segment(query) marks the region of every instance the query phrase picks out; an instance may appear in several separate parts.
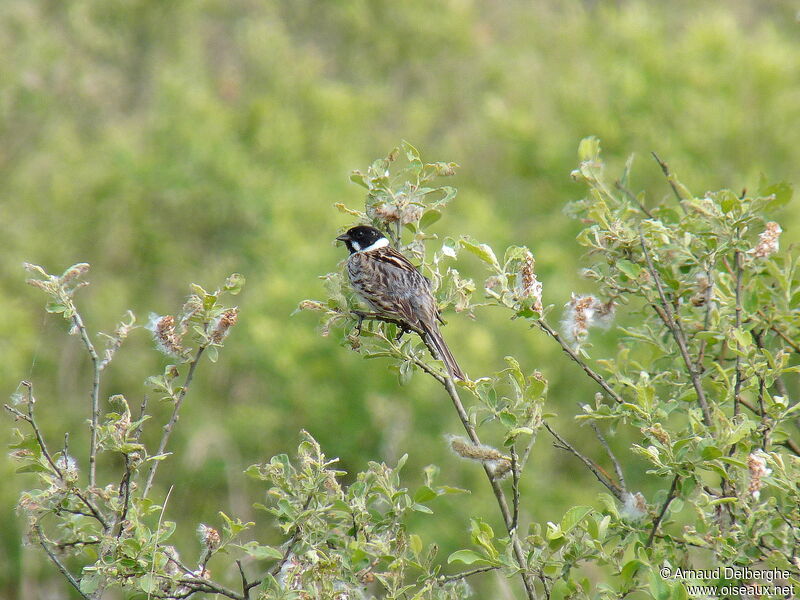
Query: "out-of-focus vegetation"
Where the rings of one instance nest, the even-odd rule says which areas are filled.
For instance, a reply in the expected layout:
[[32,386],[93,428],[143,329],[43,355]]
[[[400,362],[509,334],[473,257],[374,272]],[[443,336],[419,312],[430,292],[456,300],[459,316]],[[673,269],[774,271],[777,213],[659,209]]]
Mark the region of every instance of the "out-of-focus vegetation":
[[[217,365],[201,372],[171,442],[177,455],[160,466],[159,483],[174,482],[170,504],[200,522],[216,523],[220,507],[247,519],[256,487],[240,475],[245,466],[296,446],[299,428],[306,428],[348,473],[363,470],[372,458],[393,462],[410,448],[407,476],[436,461],[449,484],[479,489],[480,475],[448,453],[441,435],[459,425],[431,383],[418,380],[403,388],[379,360],[367,363],[318,336],[313,316],[289,316],[300,298],[321,294],[316,274],[332,270],[344,254],[330,242],[347,219],[329,208],[336,201],[358,202],[363,190],[348,182],[348,173],[406,138],[425,149],[426,158],[459,162],[458,196],[438,230],[471,234],[501,247],[518,242],[533,247],[547,302],[559,305],[591,284],[578,279],[579,249],[573,238],[580,226],[561,214],[564,204],[584,193],[570,178],[578,139],[592,133],[602,138],[607,161],[619,167],[631,150],[639,153],[632,188],[671,194],[649,152],[656,149],[690,188],[755,188],[762,171],[769,180],[795,180],[800,153],[791,127],[800,121],[800,48],[791,3],[594,3],[366,2],[155,2],[11,0],[0,4],[0,194],[5,246],[0,275],[0,374],[10,394],[22,378],[34,379],[41,409],[57,404],[59,419],[42,424],[51,435],[80,428],[86,415],[88,369],[77,338],[65,338],[61,321],[43,316],[37,291],[23,287],[22,260],[44,265],[54,273],[80,260],[93,263],[92,285],[81,292],[90,331],[111,330],[127,310],[165,312],[181,301],[188,280],[213,285],[233,270],[248,277],[238,325]],[[502,356],[514,352],[548,376],[551,406],[590,402],[595,390],[543,335],[511,329],[502,315],[476,323],[460,315],[450,318],[444,333],[471,375],[503,367]],[[35,549],[19,547],[24,528],[12,511],[22,482],[5,459],[0,465],[0,596],[34,598],[65,598],[68,590]],[[541,440],[534,449],[537,480],[525,479],[524,519],[559,519],[566,504],[592,503],[597,485],[579,464]],[[102,395],[142,388],[144,378],[164,368],[141,330],[121,350],[127,370],[110,370]],[[432,506],[440,511],[491,514],[485,493]],[[469,535],[426,517],[430,538],[461,547]],[[779,215],[786,243],[796,239],[797,216]],[[603,334],[594,339],[593,356],[607,355]],[[186,528],[174,538],[190,545],[195,530]],[[629,487],[653,492],[634,477]],[[575,431],[593,444],[592,432]]]

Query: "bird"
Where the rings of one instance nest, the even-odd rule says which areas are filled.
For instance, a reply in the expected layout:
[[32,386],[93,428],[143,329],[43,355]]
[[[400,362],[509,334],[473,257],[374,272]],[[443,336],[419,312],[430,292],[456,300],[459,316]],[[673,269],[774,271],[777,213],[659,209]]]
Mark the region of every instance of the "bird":
[[465,375],[444,340],[439,328],[439,322],[443,323],[431,289],[431,283],[404,255],[390,245],[389,240],[377,228],[366,225],[356,225],[335,239],[345,244],[350,253],[346,267],[351,285],[355,292],[376,312],[398,320],[421,334],[428,347],[435,349],[437,355],[433,357],[442,360],[451,378],[466,380]]

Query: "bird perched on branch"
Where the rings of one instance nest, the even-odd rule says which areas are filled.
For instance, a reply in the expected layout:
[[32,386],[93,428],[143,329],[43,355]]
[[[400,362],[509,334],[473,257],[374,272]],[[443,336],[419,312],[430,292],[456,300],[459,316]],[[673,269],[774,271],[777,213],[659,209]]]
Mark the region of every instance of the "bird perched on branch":
[[335,239],[345,243],[350,253],[347,263],[347,270],[352,287],[367,304],[380,314],[397,320],[420,333],[428,347],[432,348],[445,365],[451,377],[463,380],[467,378],[457,363],[439,331],[439,322],[443,322],[432,294],[430,281],[419,272],[408,259],[390,245],[389,240],[376,228],[359,224]]

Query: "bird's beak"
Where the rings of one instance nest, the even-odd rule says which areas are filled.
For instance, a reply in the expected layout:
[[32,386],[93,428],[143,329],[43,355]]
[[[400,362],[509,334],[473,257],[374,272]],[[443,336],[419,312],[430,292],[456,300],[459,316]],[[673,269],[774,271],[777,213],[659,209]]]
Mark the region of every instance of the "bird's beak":
[[350,240],[349,234],[345,233],[344,234],[337,236],[336,239],[338,241],[346,242]]

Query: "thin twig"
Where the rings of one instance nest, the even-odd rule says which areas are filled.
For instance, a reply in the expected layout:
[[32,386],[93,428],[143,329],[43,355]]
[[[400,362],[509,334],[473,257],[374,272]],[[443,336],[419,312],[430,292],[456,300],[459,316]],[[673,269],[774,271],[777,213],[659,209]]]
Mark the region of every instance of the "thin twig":
[[[775,325],[771,323],[770,329],[784,341],[788,345],[795,351],[793,352],[800,354],[800,345],[796,342],[790,337],[782,331]],[[756,313],[766,321],[770,320],[767,316],[763,311],[759,309]]]
[[[156,565],[156,554],[158,549],[160,529],[162,524],[163,517],[174,486],[171,486],[166,494],[165,499],[160,512],[157,527],[155,532],[154,547],[153,560],[150,575],[152,579],[154,576]],[[148,600],[150,599],[151,594],[148,590]]]
[[519,487],[520,474],[519,469],[519,462],[515,442],[510,447],[512,479],[512,504],[513,510],[512,527],[515,532],[518,528],[519,516],[519,502],[520,498]]
[[617,180],[615,183],[615,187],[620,191],[643,212],[648,218],[652,219],[653,217],[652,213],[642,204],[633,192],[623,185],[621,181]]
[[[495,477],[490,466],[484,463],[483,467],[496,499],[506,528],[512,541],[512,549],[519,564],[521,577],[529,600],[534,600],[536,596],[534,585],[525,567],[527,561],[520,542],[515,534],[514,519],[506,498],[500,483]],[[432,375],[445,389],[449,396],[467,434],[472,442],[477,445],[481,445],[480,439],[463,405],[453,380],[449,375],[441,375],[435,374],[429,369],[422,369]],[[433,345],[429,343],[428,338],[423,331],[402,321],[377,313],[367,313],[359,311],[351,311],[359,319],[359,328],[362,320],[376,320],[394,324],[404,329],[417,333],[433,357],[437,360],[443,359]],[[288,552],[279,564],[274,574],[278,572],[288,556]]]
[[790,439],[788,439],[780,443],[785,447],[795,454],[796,456],[800,456],[800,447],[797,443]]
[[442,585],[452,582],[461,580],[477,574],[498,570],[500,566],[484,566],[472,570],[457,574],[445,576],[440,576],[437,580],[437,584]]
[[544,426],[557,441],[556,447],[570,452],[583,462],[595,476],[620,502],[624,502],[624,491],[618,487],[604,471],[601,467],[578,451],[556,432],[545,421]]
[[784,340],[783,341],[793,349],[795,353],[800,354],[800,346],[794,341],[790,338],[776,326],[772,324],[771,330]]
[[[278,575],[291,555],[295,546],[300,539],[301,531],[299,526],[295,525],[292,535],[286,544],[286,547],[280,560],[271,568],[269,573],[274,577]],[[244,590],[244,594],[243,598],[248,598],[250,590],[263,582],[263,579],[257,579],[246,583],[243,582]],[[304,504],[301,512],[305,512],[309,507],[313,498],[313,494],[309,494]]]
[[58,543],[54,542],[54,545],[60,550],[64,550],[68,548],[72,548],[80,546],[85,546],[99,544],[101,540],[74,540],[69,542],[62,542]]
[[192,587],[195,592],[201,592],[219,594],[235,600],[245,600],[243,596],[232,590],[210,580],[199,577],[189,569],[187,576],[179,580],[180,584]]
[[241,560],[237,559],[236,562],[240,575],[242,584],[243,598],[246,600],[250,600],[250,590],[247,579]]
[[434,378],[438,382],[443,385],[444,383],[444,378],[441,374],[430,368],[424,361],[412,357],[413,362],[417,366],[427,374]]
[[667,180],[670,185],[679,205],[685,214],[687,212],[683,202],[684,199],[681,194],[675,182],[675,177],[671,172],[668,166],[655,152],[650,152],[660,167]]
[[[507,531],[512,541],[512,549],[520,568],[520,575],[529,600],[535,600],[536,596],[534,584],[526,568],[527,560],[514,528],[514,520],[504,493],[499,481],[495,478],[490,466],[484,463],[483,467],[496,499]],[[482,444],[473,425],[470,421],[456,388],[453,380],[448,374],[445,378],[443,385],[449,395],[464,428],[471,441],[477,445]],[[423,339],[432,355],[441,360],[435,347],[427,342],[427,335]]]
[[676,491],[680,476],[676,474],[674,478],[666,499],[658,515],[655,520],[646,544],[648,548],[651,546],[654,538],[659,526],[663,519],[669,506],[676,496]]
[[127,517],[130,504],[130,485],[132,473],[132,469],[130,456],[126,453],[124,456],[125,462],[125,470],[119,485],[118,497],[122,500],[122,507],[117,520],[119,527],[117,534],[117,538],[121,537],[124,527],[124,523]]
[[620,404],[624,402],[621,396],[608,384],[604,378],[588,366],[580,357],[562,338],[559,333],[552,328],[544,319],[540,319],[535,322],[540,329],[552,337],[561,347],[566,354],[583,369],[586,374],[592,379],[613,399]]
[[529,457],[537,438],[538,431],[541,426],[541,421],[539,417],[535,419],[539,423],[534,423],[533,417],[528,425],[533,431],[530,437],[530,439],[521,457],[520,462],[519,470],[522,471],[527,463]]
[[[703,331],[708,331],[710,324],[711,312],[713,303],[712,301],[714,285],[712,277],[712,266],[708,263],[705,273],[707,281],[707,286],[704,292],[704,298],[705,310]],[[698,373],[702,373],[704,369],[703,363],[708,342],[708,339],[702,339],[701,341],[695,368]]]
[[619,462],[599,428],[594,422],[590,421],[590,425],[594,431],[598,439],[605,449],[614,467],[620,486],[625,493],[627,488],[620,462]]
[[140,438],[141,434],[143,430],[143,421],[142,421],[145,416],[148,402],[148,398],[147,394],[144,394],[140,408],[139,415],[137,420],[141,421],[133,433],[132,436],[134,442],[138,442]]
[[54,564],[69,582],[85,600],[91,600],[91,598],[82,591],[81,591],[79,582],[53,552],[48,545],[45,537],[41,529],[41,526],[37,523],[34,527],[39,537],[39,543]]
[[[179,412],[193,379],[196,368],[205,349],[205,346],[200,346],[190,364],[184,384],[181,389],[175,402],[172,414],[168,422],[164,427],[164,431],[159,446],[156,456],[160,456],[164,454],[171,433],[179,417]],[[154,460],[149,472],[142,494],[142,498],[146,498],[150,490],[157,470],[161,460]]]
[[[300,527],[296,525],[293,534],[288,542],[282,558],[270,571],[273,576],[277,575],[281,570],[293,551],[294,547],[300,538],[301,531]],[[304,504],[301,512],[305,512],[309,508],[314,494],[309,494]],[[251,582],[257,584],[262,582],[257,582],[259,583]],[[254,585],[250,587],[255,587]]]
[[758,397],[759,411],[761,415],[762,443],[762,449],[766,451],[768,450],[770,443],[770,434],[772,427],[770,427],[768,414],[765,409],[764,400],[764,396],[766,392],[766,383],[764,377],[757,375],[759,386]]
[[[710,429],[712,425],[712,417],[699,374],[695,370],[694,365],[690,357],[683,332],[676,320],[671,304],[667,300],[663,287],[660,276],[655,268],[651,258],[643,235],[641,231],[639,233],[641,245],[649,272],[655,283],[661,303],[661,310],[655,310],[670,331],[677,344],[696,393],[703,415],[704,422]],[[654,309],[658,306],[653,304]]]
[[80,314],[76,310],[73,316],[73,322],[78,331],[92,362],[93,378],[91,393],[91,404],[92,408],[91,419],[90,451],[89,456],[89,487],[94,489],[96,481],[97,434],[99,417],[99,395],[101,366],[99,357],[92,342],[91,341]]
[[[738,331],[742,326],[742,287],[743,271],[741,254],[738,250],[734,252],[735,275],[735,326]],[[737,352],[735,363],[735,381],[733,399],[733,411],[734,417],[738,415],[740,410],[739,403],[743,377],[740,352]],[[730,451],[733,452],[734,448],[733,446]]]
[[547,582],[548,578],[544,574],[542,570],[540,570],[538,576],[544,590],[546,600],[550,600],[551,596],[550,587]]
[[32,395],[32,384],[26,380],[21,383],[28,391],[27,405],[28,411],[27,415],[6,403],[4,407],[18,418],[28,423],[32,428],[40,450],[50,466],[65,486],[67,486],[74,495],[78,497],[89,510],[91,514],[81,513],[82,514],[93,517],[101,524],[106,532],[108,529],[108,523],[99,510],[78,488],[73,487],[66,482],[62,471],[52,457],[47,447],[46,443],[35,419],[33,409],[35,401]]

